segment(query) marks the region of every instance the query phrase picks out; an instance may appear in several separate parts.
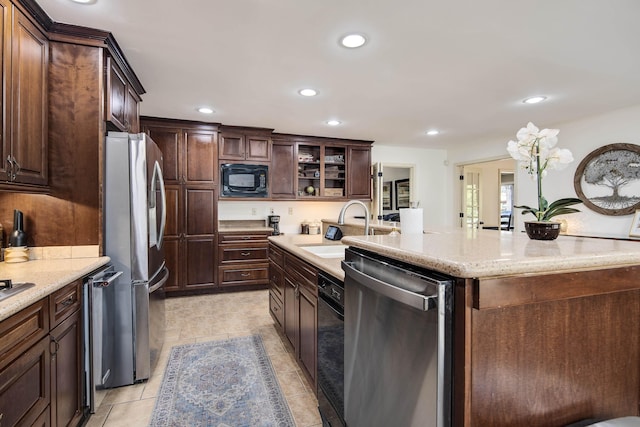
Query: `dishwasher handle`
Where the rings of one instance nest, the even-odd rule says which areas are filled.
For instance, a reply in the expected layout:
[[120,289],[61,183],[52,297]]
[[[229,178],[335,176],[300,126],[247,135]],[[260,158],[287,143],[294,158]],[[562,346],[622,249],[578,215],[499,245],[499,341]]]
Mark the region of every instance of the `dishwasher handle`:
[[97,277],[93,277],[92,283],[93,287],[100,288],[105,288],[109,286],[119,277],[124,273],[121,271],[115,272],[113,271],[109,271]]
[[357,269],[354,262],[346,261],[342,261],[342,267],[345,272],[345,287],[347,282],[346,278],[351,278],[360,284],[376,292],[394,300],[422,311],[426,311],[437,308],[437,301],[438,297],[437,293],[433,295],[426,296],[412,292],[382,281],[366,274]]

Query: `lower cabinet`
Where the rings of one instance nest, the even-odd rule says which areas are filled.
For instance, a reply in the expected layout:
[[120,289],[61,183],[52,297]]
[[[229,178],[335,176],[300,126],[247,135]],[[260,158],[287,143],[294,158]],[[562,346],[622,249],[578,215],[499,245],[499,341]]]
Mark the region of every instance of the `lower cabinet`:
[[24,425],[45,426],[78,426],[83,419],[83,347],[82,342],[81,279],[68,285],[8,318],[0,322],[0,426]]
[[[318,270],[304,261],[287,252],[283,251],[272,243],[270,249],[270,313],[281,328],[283,333],[293,350],[298,363],[302,371],[315,389],[317,382],[317,306],[318,302],[317,289]],[[283,253],[280,260],[277,253]]]
[[268,236],[272,235],[270,231],[253,231],[251,232],[219,232],[218,236],[219,240],[218,253],[219,262],[218,266],[219,282],[219,287],[253,287],[266,286],[269,282]]

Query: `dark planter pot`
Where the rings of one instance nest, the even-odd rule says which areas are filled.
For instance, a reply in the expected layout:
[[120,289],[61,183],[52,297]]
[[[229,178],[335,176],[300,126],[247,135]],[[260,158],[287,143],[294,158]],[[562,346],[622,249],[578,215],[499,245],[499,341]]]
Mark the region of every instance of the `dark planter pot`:
[[526,232],[530,239],[537,240],[553,240],[557,238],[559,234],[560,230],[560,222],[536,221],[525,221],[525,228]]

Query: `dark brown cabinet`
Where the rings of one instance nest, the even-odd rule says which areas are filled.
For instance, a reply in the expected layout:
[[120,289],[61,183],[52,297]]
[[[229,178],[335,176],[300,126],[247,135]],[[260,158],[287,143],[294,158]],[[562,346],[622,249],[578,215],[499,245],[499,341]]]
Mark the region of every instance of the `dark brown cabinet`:
[[7,189],[40,192],[48,192],[48,153],[47,149],[48,133],[48,79],[49,43],[44,33],[10,2],[2,0],[0,6],[2,12],[0,52],[2,59],[2,95],[0,99],[2,106],[2,123],[0,151],[0,173],[4,182],[1,187]]
[[111,56],[107,56],[106,61],[106,121],[111,124],[118,130],[131,133],[136,133],[140,131],[139,116],[139,105],[141,98],[129,83],[124,74]]
[[318,272],[316,268],[285,251],[284,256],[284,290],[283,294],[284,320],[283,332],[292,348],[301,369],[314,387],[316,386],[317,364],[317,305],[318,301],[317,290],[317,282]]
[[367,199],[371,198],[371,151],[370,147],[358,147],[348,146],[347,160],[348,162],[347,166],[349,173],[347,183],[347,197],[350,199]]
[[83,359],[82,325],[81,321],[82,283],[80,279],[55,292],[49,296],[51,330],[50,335],[51,367],[51,426],[76,426],[82,418],[83,368],[84,364]]
[[272,144],[272,158],[270,168],[270,190],[271,198],[276,199],[293,199],[296,197],[295,164],[295,143],[291,142],[274,140]]
[[325,200],[371,199],[371,157],[371,142],[278,134],[273,134],[272,155],[270,174],[270,191],[272,199]]
[[269,281],[268,237],[272,233],[266,232],[222,232],[218,233],[219,241],[218,251],[219,263],[219,284],[223,287],[265,287]]
[[270,242],[269,247],[269,304],[270,314],[277,323],[280,330],[283,331],[284,321],[284,307],[283,303],[284,299],[285,283],[284,272],[283,268],[284,264],[284,254],[281,249]]
[[12,316],[0,322],[0,420],[3,425],[33,425],[76,426],[81,422],[83,415],[83,382],[84,360],[82,334],[82,284],[79,280],[69,284]]
[[249,128],[222,126],[220,134],[220,153],[219,157],[221,161],[228,161],[237,162],[241,161],[258,162],[269,162],[271,158],[271,139],[270,135],[272,130],[268,129]]
[[213,289],[217,286],[217,257],[216,252],[217,194],[218,135],[217,126],[170,120],[143,118],[141,122],[143,131],[151,136],[163,153],[164,173],[167,197],[167,215],[165,231],[165,257],[170,274],[165,290],[170,294]]

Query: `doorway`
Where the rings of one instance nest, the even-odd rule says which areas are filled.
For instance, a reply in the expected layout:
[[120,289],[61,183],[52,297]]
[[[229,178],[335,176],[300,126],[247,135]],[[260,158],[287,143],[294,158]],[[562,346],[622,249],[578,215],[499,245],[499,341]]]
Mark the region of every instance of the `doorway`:
[[516,162],[511,157],[494,160],[490,160],[458,165],[460,180],[460,227],[469,228],[513,231],[513,211],[514,195],[516,190],[515,173]]

